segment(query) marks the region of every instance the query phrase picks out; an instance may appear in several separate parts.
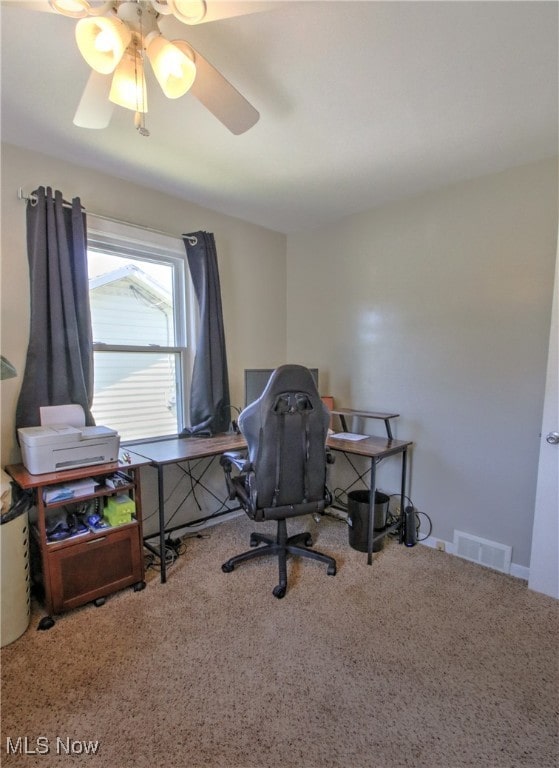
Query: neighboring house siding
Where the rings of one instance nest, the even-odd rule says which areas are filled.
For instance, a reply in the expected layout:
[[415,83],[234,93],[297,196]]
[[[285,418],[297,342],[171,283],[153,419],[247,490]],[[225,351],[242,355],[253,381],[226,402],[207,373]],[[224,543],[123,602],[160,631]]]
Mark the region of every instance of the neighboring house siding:
[[[128,353],[120,356],[118,365],[114,365],[114,357],[120,353],[96,352],[95,403],[93,411],[96,421],[108,426],[118,425],[122,440],[127,440],[173,434],[177,432],[175,410],[175,376],[171,358],[167,355],[149,355],[141,353]],[[108,366],[110,356],[112,362]]]
[[116,344],[158,344],[166,346],[171,343],[172,315],[170,304],[161,302],[155,296],[150,300],[149,294],[141,287],[134,285],[130,280],[119,280],[118,282],[104,285],[91,291],[90,298],[92,313],[93,340]]
[[[175,434],[177,430],[174,357],[165,353],[102,352],[95,352],[95,386],[93,414],[97,423],[109,426],[117,426],[122,439],[126,440]],[[173,342],[170,333],[172,318],[171,305],[155,294],[151,296],[144,286],[136,284],[134,279],[124,278],[111,283],[107,283],[91,290],[90,299],[94,342],[128,345],[168,345]]]

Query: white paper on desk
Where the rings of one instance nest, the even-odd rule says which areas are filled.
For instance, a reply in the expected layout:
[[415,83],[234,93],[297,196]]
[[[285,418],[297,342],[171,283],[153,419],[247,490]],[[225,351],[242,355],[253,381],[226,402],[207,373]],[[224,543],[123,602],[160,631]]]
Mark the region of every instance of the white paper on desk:
[[80,428],[85,426],[85,414],[81,405],[77,404],[67,404],[65,405],[40,407],[40,416],[41,426],[64,425]]
[[352,441],[357,441],[367,439],[370,435],[364,435],[352,433],[347,433],[341,432],[343,433],[334,433],[329,436],[332,438],[347,440]]

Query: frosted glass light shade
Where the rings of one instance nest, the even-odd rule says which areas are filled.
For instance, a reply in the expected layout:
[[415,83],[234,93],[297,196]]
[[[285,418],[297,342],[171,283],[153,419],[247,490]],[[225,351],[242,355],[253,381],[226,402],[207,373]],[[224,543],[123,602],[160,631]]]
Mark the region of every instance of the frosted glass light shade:
[[78,21],[75,32],[77,45],[85,61],[96,71],[102,74],[109,74],[114,71],[130,42],[132,34],[130,29],[119,18],[96,17],[98,18],[85,18]]
[[169,98],[178,98],[187,92],[195,81],[196,69],[194,62],[177,47],[156,33],[152,33],[146,37],[146,51],[156,77],[165,95]]
[[90,3],[86,0],[49,0],[49,3],[54,10],[63,15],[73,18],[83,18],[87,16],[90,9]]
[[141,58],[127,53],[121,60],[113,76],[109,97],[110,101],[118,105],[136,112],[147,113],[147,91],[143,66]]
[[202,0],[167,0],[167,3],[171,10],[174,16],[184,23],[189,24],[193,24],[197,23],[203,19],[206,13],[206,3]]

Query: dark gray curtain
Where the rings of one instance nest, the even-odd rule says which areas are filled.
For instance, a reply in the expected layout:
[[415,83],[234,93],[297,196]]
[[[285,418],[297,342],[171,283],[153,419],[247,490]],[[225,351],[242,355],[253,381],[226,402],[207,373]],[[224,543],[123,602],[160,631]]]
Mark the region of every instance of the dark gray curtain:
[[215,242],[213,234],[200,231],[183,236],[190,271],[199,306],[200,318],[200,325],[192,378],[190,398],[190,427],[184,430],[183,435],[211,435],[227,431],[230,424],[230,396],[219,275]]
[[65,203],[61,192],[40,186],[27,201],[27,241],[30,283],[30,334],[24,375],[16,412],[16,428],[40,425],[40,407],[73,403],[81,405],[86,413],[86,425],[95,424],[90,410],[93,393],[93,353],[88,282],[86,242],[86,220],[79,198],[74,198],[71,204]]

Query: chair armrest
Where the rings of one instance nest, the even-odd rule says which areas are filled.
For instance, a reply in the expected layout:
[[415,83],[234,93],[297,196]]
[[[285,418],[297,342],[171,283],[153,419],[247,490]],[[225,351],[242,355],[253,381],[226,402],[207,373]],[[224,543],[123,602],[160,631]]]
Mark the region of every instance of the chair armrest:
[[223,454],[220,458],[220,463],[226,472],[230,472],[233,466],[240,472],[249,472],[252,468],[252,463],[248,459],[246,452],[234,452],[230,451]]
[[[224,471],[228,493],[228,497],[231,501],[237,497],[246,512],[250,506],[250,492],[246,491],[251,486],[251,481],[254,475],[252,462],[249,461],[246,452],[227,452],[220,456],[220,463]],[[234,468],[239,472],[233,475],[232,468]]]

